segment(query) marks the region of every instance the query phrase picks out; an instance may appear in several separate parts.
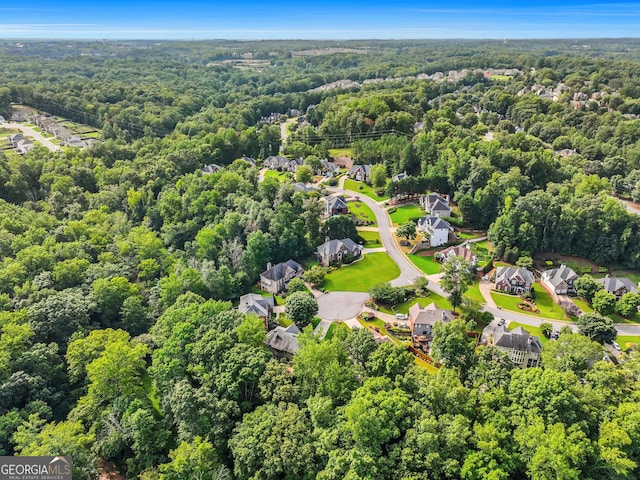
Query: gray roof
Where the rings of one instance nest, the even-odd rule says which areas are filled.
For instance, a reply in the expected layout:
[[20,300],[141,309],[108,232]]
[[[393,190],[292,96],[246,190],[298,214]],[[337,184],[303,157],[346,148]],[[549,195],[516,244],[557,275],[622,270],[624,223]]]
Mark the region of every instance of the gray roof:
[[254,165],[256,164],[256,160],[253,158],[245,156],[243,156],[242,159],[243,160],[248,162]]
[[601,283],[606,292],[613,293],[624,287],[629,291],[634,293],[638,292],[636,285],[628,278],[624,277],[607,277],[600,279],[596,279],[596,282]]
[[424,204],[426,208],[426,209],[431,210],[436,202],[440,202],[445,205],[444,206],[448,207],[448,204],[447,199],[436,193],[431,193],[427,195],[426,195],[424,199]]
[[542,277],[549,283],[555,287],[559,286],[562,282],[572,281],[578,278],[578,276],[571,268],[566,266],[566,264],[562,264],[559,268],[548,270],[542,273]]
[[320,256],[333,255],[339,252],[342,248],[346,248],[349,253],[360,252],[361,246],[357,244],[349,238],[344,238],[346,239],[338,240],[336,239],[328,241],[317,247],[317,251]]
[[496,273],[495,282],[497,283],[502,280],[506,280],[508,284],[516,277],[520,277],[528,284],[533,283],[535,279],[533,273],[528,270],[524,268],[514,267],[509,267],[501,266],[496,269]]
[[250,293],[240,297],[238,309],[241,313],[247,314],[254,313],[260,317],[267,317],[273,309],[274,305],[274,300],[272,295],[264,297],[258,294]]
[[369,175],[371,171],[372,166],[369,164],[365,164],[367,165],[355,165],[350,169],[348,173],[351,175],[355,175],[356,174],[358,170],[362,169],[365,174],[365,175]]
[[344,199],[340,196],[335,196],[333,195],[326,198],[327,204],[328,209],[332,210],[335,209],[342,209],[347,208],[347,205]]
[[542,349],[542,345],[538,337],[530,335],[530,333],[520,326],[510,332],[504,325],[495,328],[493,333],[494,345],[499,347],[510,348],[515,350],[536,353],[541,353]]
[[446,230],[453,231],[453,227],[446,221],[439,217],[430,215],[422,217],[418,220],[418,225],[419,229],[423,230],[427,228],[431,230]]
[[290,165],[289,164],[289,160],[285,157],[281,156],[268,156],[264,161],[264,165],[266,166],[270,166],[274,168],[285,168]]
[[303,270],[302,266],[296,262],[292,260],[286,261],[288,262],[280,263],[265,271],[260,275],[271,280],[277,281],[283,279],[287,277],[287,272],[293,271],[290,273],[296,274]]
[[435,201],[430,204],[429,209],[431,211],[445,211],[451,212],[451,208],[449,206],[443,199],[439,197]]
[[200,171],[204,174],[210,174],[219,172],[222,168],[222,167],[216,164],[211,164],[209,165],[205,165]]
[[477,258],[470,248],[468,242],[466,245],[462,245],[452,246],[438,252],[437,252],[440,256],[448,258],[450,256],[457,256],[462,258],[468,261],[477,262]]
[[339,166],[325,158],[320,161],[322,166],[323,166],[323,169],[330,171],[338,170]]
[[409,310],[409,314],[414,326],[414,330],[420,328],[421,325],[428,325],[433,326],[438,320],[446,323],[451,321],[454,317],[451,311],[442,309],[434,303],[432,303],[422,308],[417,302]]
[[[297,333],[293,333],[296,329],[299,333],[299,330],[293,325],[286,329],[281,326],[279,326],[267,333],[266,344],[275,350],[282,351],[293,354],[298,350]],[[291,327],[294,326],[295,330]]]
[[307,193],[311,192],[316,191],[316,188],[312,186],[308,186],[304,183],[300,182],[296,182],[298,183],[294,183],[294,191],[297,192],[302,192]]

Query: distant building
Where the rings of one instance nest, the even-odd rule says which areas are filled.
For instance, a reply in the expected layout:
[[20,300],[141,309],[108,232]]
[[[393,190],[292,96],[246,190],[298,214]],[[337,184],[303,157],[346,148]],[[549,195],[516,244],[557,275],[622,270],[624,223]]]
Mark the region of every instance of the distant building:
[[212,174],[217,173],[223,168],[219,165],[215,164],[208,164],[210,165],[205,165],[201,170],[202,174],[204,175],[208,175]]
[[615,295],[618,300],[626,293],[638,293],[638,290],[634,284],[629,278],[621,277],[611,277],[607,275],[605,278],[595,280],[602,285],[603,289],[607,292]]
[[348,172],[348,176],[355,179],[357,181],[364,182],[368,182],[370,178],[372,165],[354,165]]

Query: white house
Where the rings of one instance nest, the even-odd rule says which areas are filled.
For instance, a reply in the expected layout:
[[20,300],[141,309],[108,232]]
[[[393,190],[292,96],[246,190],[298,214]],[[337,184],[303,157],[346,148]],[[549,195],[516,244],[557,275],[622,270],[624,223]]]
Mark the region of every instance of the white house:
[[454,230],[451,225],[440,217],[430,215],[428,216],[422,217],[418,220],[417,229],[424,234],[428,234],[430,241],[430,245],[433,247],[443,245],[449,242],[449,236]]

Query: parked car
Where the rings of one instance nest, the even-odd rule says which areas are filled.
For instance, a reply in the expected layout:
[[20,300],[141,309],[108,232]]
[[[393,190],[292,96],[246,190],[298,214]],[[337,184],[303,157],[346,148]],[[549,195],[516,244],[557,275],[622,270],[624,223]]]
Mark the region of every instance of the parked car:
[[560,334],[559,333],[557,330],[553,330],[551,333],[549,338],[552,340],[556,340],[558,339]]
[[613,341],[612,342],[611,341],[613,348],[619,351],[621,351],[621,347],[620,346],[617,342]]
[[498,326],[503,326],[505,324],[505,320],[503,319],[499,319],[497,323]]
[[408,315],[400,313],[396,313],[395,316],[395,318],[401,320],[406,320]]

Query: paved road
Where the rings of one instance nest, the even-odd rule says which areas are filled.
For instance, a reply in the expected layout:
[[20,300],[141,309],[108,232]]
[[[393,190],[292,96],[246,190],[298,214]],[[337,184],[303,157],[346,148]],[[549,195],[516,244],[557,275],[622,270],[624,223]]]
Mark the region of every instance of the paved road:
[[638,214],[640,215],[640,207],[636,204],[630,201],[621,199],[616,197],[611,197],[614,198],[623,205],[624,205],[627,210],[629,213]]
[[61,150],[60,146],[56,145],[49,139],[45,137],[40,133],[36,131],[31,127],[18,123],[6,123],[2,126],[11,129],[17,129],[21,131],[26,135],[33,138],[39,142],[50,150],[54,152]]
[[[382,243],[387,252],[400,269],[402,274],[390,283],[394,286],[404,286],[412,284],[416,278],[424,275],[421,271],[417,269],[400,249],[392,233],[390,219],[385,209],[372,199],[364,195],[359,195],[359,199],[361,201],[371,208],[376,218],[378,229]],[[358,195],[357,193],[333,187],[328,187],[329,191],[349,196]]]
[[319,308],[318,315],[321,319],[332,321],[339,320],[346,320],[355,318],[363,310],[364,304],[369,297],[368,293],[358,292],[331,292],[318,297],[317,298]]

